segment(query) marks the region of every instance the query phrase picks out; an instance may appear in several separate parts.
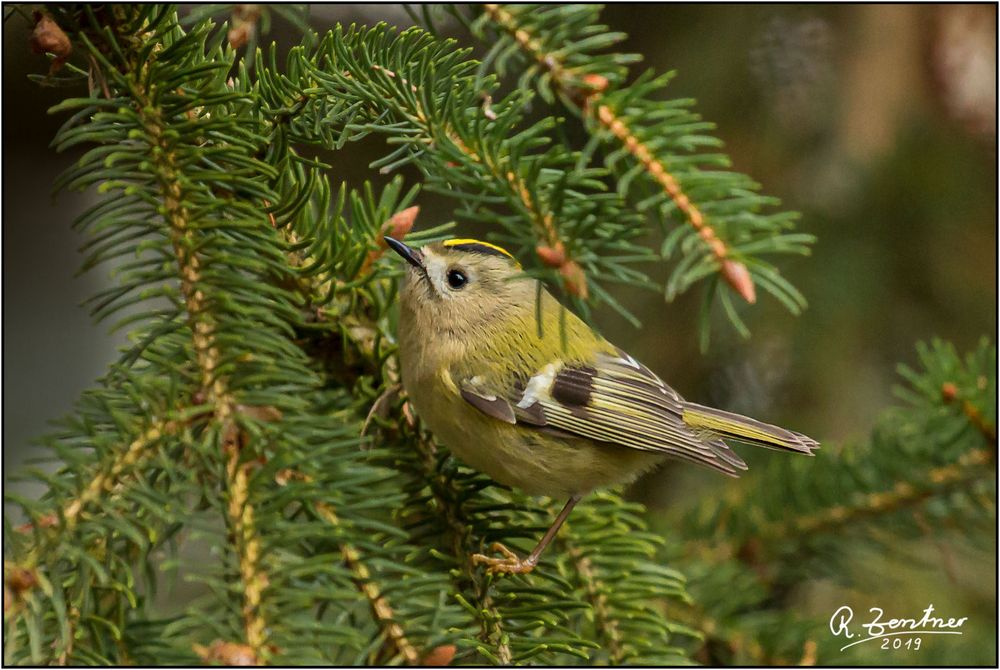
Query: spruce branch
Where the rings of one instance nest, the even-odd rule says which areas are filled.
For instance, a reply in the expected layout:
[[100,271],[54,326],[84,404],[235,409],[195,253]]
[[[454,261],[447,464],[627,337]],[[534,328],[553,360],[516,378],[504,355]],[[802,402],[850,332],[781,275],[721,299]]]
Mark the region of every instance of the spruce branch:
[[[937,340],[917,346],[921,369],[899,366],[906,383],[895,390],[904,403],[883,413],[868,440],[820,452],[813,467],[776,459],[747,477],[744,486],[691,510],[680,528],[684,539],[675,538],[664,556],[683,567],[691,582],[699,625],[707,640],[705,662],[721,662],[711,649],[721,646],[734,655],[734,662],[760,662],[799,655],[809,660],[820,653],[802,645],[807,641],[807,621],[791,622],[786,605],[796,586],[822,575],[850,576],[851,549],[874,544],[882,553],[896,550],[904,539],[925,540],[942,552],[940,540],[956,529],[966,530],[965,539],[975,545],[976,535],[967,530],[995,523],[995,448],[989,428],[995,423],[996,373],[996,346],[985,340],[963,358],[953,347]],[[748,630],[763,645],[756,652],[745,644]],[[944,550],[943,569],[949,571],[950,558]],[[777,630],[788,631],[783,637],[766,633]]]
[[[624,212],[618,195],[601,192],[606,188],[597,180],[605,171],[575,166],[576,156],[543,136],[554,124],[550,121],[520,130],[524,98],[520,95],[483,107],[479,94],[483,87],[462,58],[467,54],[448,43],[433,44],[422,31],[411,30],[395,35],[381,27],[336,31],[322,40],[314,53],[295,49],[290,56],[301,76],[284,80],[273,107],[278,114],[292,101],[307,99],[298,117],[290,124],[289,140],[335,148],[371,133],[381,133],[395,150],[372,165],[384,171],[414,162],[426,176],[428,189],[460,200],[459,214],[474,221],[490,220],[504,229],[508,243],[520,248],[543,249],[539,257],[545,261],[535,273],[549,272],[571,297],[592,296],[621,309],[595,281],[603,279],[648,285],[645,276],[625,265],[650,258],[648,252],[628,241],[640,233],[635,216]],[[365,53],[366,44],[385,43],[400,65],[373,67]],[[428,69],[425,63],[438,61],[438,70]],[[599,224],[602,229],[600,236],[589,235]]]
[[[869,442],[818,455],[823,467],[807,469],[788,461],[775,461],[762,470],[750,486],[736,490],[701,513],[697,524],[710,523],[713,543],[722,556],[745,556],[758,561],[765,550],[770,555],[786,551],[789,541],[798,547],[809,543],[811,536],[843,532],[849,527],[863,527],[882,518],[899,518],[899,513],[920,511],[931,498],[946,506],[950,514],[973,518],[982,511],[975,495],[992,480],[995,456],[989,430],[983,431],[980,426],[991,424],[995,391],[995,347],[984,341],[962,361],[952,347],[937,341],[917,347],[925,370],[917,372],[902,366],[900,371],[910,384],[897,388],[897,394],[908,403],[883,415]],[[953,403],[959,392],[954,380],[958,381],[968,406],[956,415]],[[772,493],[775,481],[785,482],[781,498]],[[790,514],[787,495],[799,502]],[[944,395],[939,390],[950,383]]]
[[[985,420],[982,413],[971,400],[960,398],[958,388],[953,382],[947,381],[941,385],[941,392],[942,398],[946,404],[960,403],[961,410],[971,423],[995,448],[997,444],[996,428]],[[985,376],[977,380],[977,385],[984,386],[986,381]]]
[[[588,156],[601,146],[606,149],[605,164],[615,172],[619,192],[630,199],[640,212],[657,211],[664,223],[674,216],[685,225],[668,231],[660,255],[666,259],[679,249],[682,254],[665,287],[668,300],[700,281],[718,275],[747,302],[754,303],[760,286],[797,315],[805,305],[804,297],[761,257],[769,253],[806,253],[813,237],[790,232],[794,214],[762,214],[762,208],[778,202],[755,193],[759,187],[741,174],[711,168],[729,166],[729,159],[721,154],[698,153],[704,146],[719,146],[719,141],[703,132],[713,127],[688,110],[691,100],[655,100],[673,75],[656,77],[649,71],[626,85],[628,66],[640,59],[637,55],[606,51],[625,37],[596,22],[600,7],[585,5],[552,6],[487,4],[470,25],[473,34],[492,43],[481,69],[507,73],[519,69],[510,63],[521,63],[518,89],[536,88],[548,102],[556,99],[581,119],[592,138],[583,153]],[[727,294],[719,294],[727,315],[742,334],[747,332]],[[715,293],[716,282],[709,282],[709,298]]]
[[260,565],[261,542],[257,532],[253,505],[249,499],[249,470],[252,464],[241,462],[241,447],[237,427],[231,426],[226,429],[227,434],[223,438],[226,457],[226,486],[228,497],[227,511],[229,530],[238,559],[239,571],[243,587],[243,599],[242,612],[245,640],[255,664],[259,664],[268,657],[269,651],[266,647],[266,622],[261,611],[262,592],[267,588],[268,580]]
[[[124,258],[113,286],[90,301],[97,319],[134,305],[139,313],[120,319],[133,343],[53,446],[66,465],[47,481],[53,492],[42,502],[24,501],[34,536],[53,535],[43,571],[25,572],[12,562],[7,582],[22,588],[25,616],[12,617],[7,659],[99,663],[417,663],[439,658],[506,663],[564,663],[574,659],[661,663],[685,660],[674,639],[691,633],[659,609],[663,601],[687,599],[682,576],[654,561],[658,540],[646,531],[640,509],[609,493],[585,504],[567,529],[564,554],[547,555],[533,575],[506,579],[482,574],[467,557],[495,541],[526,543],[551,517],[551,505],[499,487],[445,455],[415,420],[405,398],[386,391],[400,382],[392,326],[398,268],[381,257],[386,233],[418,243],[438,238],[446,226],[414,232],[417,190],[394,178],[385,188],[331,189],[332,160],[310,154],[312,146],[334,151],[374,133],[386,139],[386,155],[372,165],[385,173],[413,163],[427,188],[454,197],[459,220],[492,224],[496,236],[526,260],[526,273],[552,280],[581,307],[612,301],[604,283],[651,284],[635,266],[656,257],[633,240],[644,231],[623,192],[607,190],[615,172],[567,145],[553,116],[531,125],[524,117],[529,91],[499,97],[495,77],[483,77],[466,51],[419,30],[337,28],[318,41],[310,35],[278,66],[275,49],[239,62],[230,31],[163,7],[54,7],[53,16],[75,46],[62,78],[87,86],[88,98],[67,99],[53,111],[72,113],[55,142],[60,151],[83,145],[87,152],[59,183],[70,188],[96,187],[105,197],[81,216],[87,268]],[[204,590],[169,621],[156,617],[156,571],[179,567]],[[167,421],[171,427],[124,469],[114,466],[144,432]],[[599,99],[651,154],[657,149],[603,91]],[[169,552],[182,541],[210,551],[219,561],[191,561]],[[115,474],[99,483],[102,494],[71,507],[92,482],[78,480],[89,471]],[[72,509],[73,538],[46,520],[52,509]],[[256,28],[263,34],[267,12],[261,10]],[[14,532],[19,548],[30,538]]]
[[393,611],[386,598],[381,592],[377,584],[371,581],[370,573],[361,561],[358,551],[350,545],[344,544],[341,549],[344,562],[354,575],[359,589],[365,596],[369,603],[373,616],[384,631],[388,642],[392,644],[396,652],[410,665],[418,665],[420,660],[419,652],[407,639],[402,627],[395,619]]
[[227,378],[220,373],[221,352],[217,340],[215,319],[209,308],[202,288],[201,263],[197,251],[200,241],[190,224],[192,214],[184,203],[192,200],[192,194],[184,192],[185,177],[178,169],[176,163],[177,149],[164,121],[164,113],[157,100],[157,90],[149,90],[149,63],[143,64],[136,59],[128,70],[135,75],[125,84],[134,97],[151,155],[153,172],[157,176],[164,216],[177,262],[180,284],[200,376],[200,388],[196,396],[212,408],[212,421],[222,431],[221,445],[226,461],[227,521],[242,580],[244,638],[255,665],[270,655],[265,645],[267,624],[262,615],[261,604],[262,591],[267,587],[267,576],[260,570],[259,559],[261,549],[254,518],[254,508],[249,499],[249,463],[242,463],[241,442],[247,439],[233,419],[236,404],[229,391]]
[[562,100],[569,101],[578,113],[597,121],[625,147],[669,196],[689,224],[706,244],[718,263],[721,276],[749,303],[757,301],[753,282],[744,264],[729,257],[729,249],[707,222],[696,204],[692,203],[676,179],[650,149],[608,105],[602,103],[602,91],[608,87],[608,79],[598,74],[592,74],[579,78],[564,66],[557,55],[546,52],[540,40],[518,24],[516,18],[499,4],[483,4],[484,13],[502,30],[508,33],[524,51],[548,72],[548,78]]
[[[89,483],[79,495],[66,503],[57,515],[53,513],[43,515],[36,520],[19,527],[20,531],[26,533],[36,530],[55,528],[64,533],[72,533],[76,527],[81,514],[88,506],[97,502],[103,495],[118,495],[126,484],[128,475],[146,459],[150,458],[154,445],[162,438],[176,434],[181,425],[179,421],[161,421],[140,432],[139,436],[113,457],[111,461],[94,474]],[[44,551],[44,545],[37,545],[28,551],[21,562],[25,569],[32,569],[37,565],[40,552]]]

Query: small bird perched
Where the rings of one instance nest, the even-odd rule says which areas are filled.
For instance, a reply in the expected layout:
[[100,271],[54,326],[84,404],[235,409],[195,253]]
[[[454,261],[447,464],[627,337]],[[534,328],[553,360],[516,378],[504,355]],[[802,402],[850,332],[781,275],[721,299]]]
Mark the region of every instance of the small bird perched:
[[416,249],[387,236],[386,243],[410,264],[402,284],[399,340],[402,382],[416,410],[436,436],[461,460],[501,483],[535,494],[568,497],[567,503],[530,555],[523,559],[499,543],[490,548],[504,557],[472,556],[475,564],[485,564],[490,572],[529,573],[578,501],[593,489],[629,482],[667,457],[690,461],[735,477],[747,465],[720,437],[765,447],[810,455],[820,445],[806,436],[733,413],[685,401],[645,366],[607,341],[558,303],[536,280],[524,276],[512,254],[494,244],[470,239],[454,239]]

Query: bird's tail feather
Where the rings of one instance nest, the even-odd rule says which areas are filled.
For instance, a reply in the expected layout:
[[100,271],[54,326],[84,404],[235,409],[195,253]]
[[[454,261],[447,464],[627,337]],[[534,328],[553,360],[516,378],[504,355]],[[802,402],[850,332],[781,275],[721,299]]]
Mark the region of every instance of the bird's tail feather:
[[745,416],[685,401],[683,409],[683,422],[692,429],[704,431],[757,446],[780,450],[809,454],[819,448],[818,442],[802,434],[758,421]]

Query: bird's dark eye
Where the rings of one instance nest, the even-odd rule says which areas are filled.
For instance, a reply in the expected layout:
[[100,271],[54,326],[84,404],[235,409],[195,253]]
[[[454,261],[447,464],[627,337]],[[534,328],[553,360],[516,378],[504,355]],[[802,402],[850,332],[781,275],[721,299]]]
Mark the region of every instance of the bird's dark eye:
[[468,280],[464,272],[458,269],[452,269],[447,272],[447,279],[449,286],[453,289],[460,289],[465,286]]

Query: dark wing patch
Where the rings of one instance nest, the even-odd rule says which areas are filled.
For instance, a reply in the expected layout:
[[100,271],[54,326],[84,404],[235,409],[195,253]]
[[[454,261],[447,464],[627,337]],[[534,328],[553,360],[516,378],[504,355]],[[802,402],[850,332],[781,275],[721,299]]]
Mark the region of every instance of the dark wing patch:
[[569,406],[586,406],[590,400],[594,389],[594,379],[597,374],[596,368],[585,366],[583,367],[565,367],[556,374],[551,389],[551,396],[557,401]]

